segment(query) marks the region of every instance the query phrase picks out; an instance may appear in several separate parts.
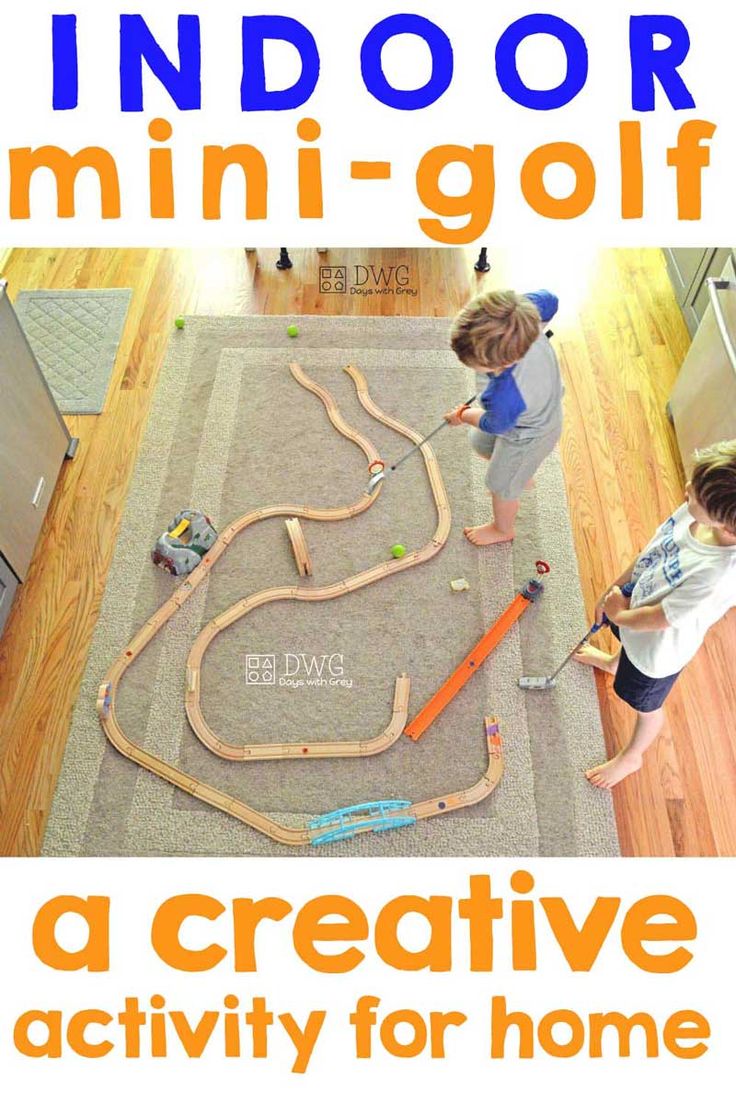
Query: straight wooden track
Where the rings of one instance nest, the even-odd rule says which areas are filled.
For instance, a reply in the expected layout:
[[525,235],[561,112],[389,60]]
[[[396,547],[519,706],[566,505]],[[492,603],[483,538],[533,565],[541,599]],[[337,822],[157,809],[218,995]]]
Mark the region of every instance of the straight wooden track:
[[[446,543],[452,525],[449,503],[437,460],[428,444],[421,448],[438,515],[437,528],[429,543],[402,558],[369,569],[340,582],[321,588],[287,587],[271,588],[242,600],[209,623],[194,643],[187,662],[185,702],[187,715],[196,735],[208,748],[224,758],[246,760],[283,758],[368,756],[382,752],[396,742],[407,722],[410,682],[404,673],[396,679],[392,718],[385,731],[371,740],[351,742],[325,742],[307,745],[265,744],[241,746],[228,745],[212,732],[203,717],[200,701],[200,666],[208,646],[220,632],[260,605],[283,600],[321,601],[336,598],[433,558]],[[164,605],[149,619],[111,667],[99,692],[97,706],[104,733],[119,752],[157,776],[284,844],[299,846],[316,841],[320,828],[290,829],[220,790],[198,780],[136,745],[124,732],[115,713],[116,694],[126,672],[160,630],[190,597],[238,534],[263,518],[281,516],[298,520],[332,521],[351,518],[373,504],[381,488],[381,483],[371,492],[366,491],[357,503],[344,507],[326,508],[287,505],[267,507],[242,516],[223,531],[202,562]],[[498,783],[503,767],[497,724],[493,736],[487,731],[489,766],[481,780],[468,790],[402,808],[401,813],[390,812],[376,821],[369,816],[349,826],[349,835],[390,827],[446,812],[483,799]],[[308,377],[295,362],[289,366],[295,380],[320,398],[335,429],[360,447],[371,465],[379,458],[371,444],[344,421],[331,395]],[[371,416],[419,445],[422,436],[384,413],[371,400],[364,377],[353,365],[345,369],[354,382],[360,403]]]

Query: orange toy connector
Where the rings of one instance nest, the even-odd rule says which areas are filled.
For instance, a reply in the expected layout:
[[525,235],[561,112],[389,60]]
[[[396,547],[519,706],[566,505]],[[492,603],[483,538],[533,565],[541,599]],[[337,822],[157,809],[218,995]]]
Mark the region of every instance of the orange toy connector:
[[427,729],[475,673],[526,610],[543,592],[543,584],[532,578],[515,598],[494,624],[405,729],[405,734],[415,741],[419,740]]

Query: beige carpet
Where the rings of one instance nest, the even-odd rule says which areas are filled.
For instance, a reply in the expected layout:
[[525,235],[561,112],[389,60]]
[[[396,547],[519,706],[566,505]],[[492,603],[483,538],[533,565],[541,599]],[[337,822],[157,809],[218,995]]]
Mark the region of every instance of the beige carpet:
[[[452,506],[454,527],[447,546],[432,562],[327,603],[280,603],[257,610],[217,638],[203,665],[203,707],[211,726],[232,742],[366,738],[379,733],[389,720],[395,674],[406,670],[412,678],[412,716],[504,609],[542,556],[553,565],[546,592],[417,745],[402,737],[388,752],[370,759],[244,763],[220,761],[199,744],[189,729],[182,705],[185,657],[200,628],[234,601],[262,588],[298,581],[282,519],[258,523],[234,543],[206,581],[131,669],[119,691],[117,715],[130,736],[170,761],[290,825],[347,804],[385,798],[423,799],[475,783],[485,768],[482,716],[493,711],[502,719],[506,772],[494,795],[478,806],[400,830],[321,848],[287,849],[172,787],[122,758],[105,740],[94,712],[97,689],[111,660],[178,584],[150,564],[149,547],[181,507],[205,509],[219,528],[250,509],[283,501],[335,506],[355,501],[367,482],[364,456],[332,428],[319,401],[299,387],[287,370],[292,358],[334,395],[344,415],[390,459],[403,454],[407,442],[365,414],[342,367],[350,361],[362,368],[378,406],[423,432],[433,428],[443,411],[466,397],[476,383],[447,348],[448,320],[301,318],[299,339],[289,340],[283,318],[189,318],[185,331],[174,333],[136,470],[72,727],[45,841],[47,855],[269,854],[368,855],[615,855],[618,847],[610,798],[587,785],[581,772],[601,759],[604,748],[592,674],[576,666],[568,669],[553,692],[525,695],[516,685],[520,673],[545,673],[586,629],[559,457],[551,456],[524,502],[515,546],[478,552],[462,538],[463,525],[488,515],[482,462],[471,456],[463,429],[446,429],[435,443]],[[423,463],[417,457],[388,479],[378,503],[358,518],[336,523],[304,522],[319,586],[386,560],[393,543],[419,548],[430,538],[436,521]],[[245,680],[248,656],[273,656],[280,676],[300,667],[292,685],[252,685]],[[298,685],[323,657],[334,657],[316,685]],[[472,585],[467,593],[451,594],[448,581],[463,575]]]

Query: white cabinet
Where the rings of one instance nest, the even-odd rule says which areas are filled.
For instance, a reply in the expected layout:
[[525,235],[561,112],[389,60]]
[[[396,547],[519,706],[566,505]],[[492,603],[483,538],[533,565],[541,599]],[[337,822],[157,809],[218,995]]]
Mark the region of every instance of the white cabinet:
[[673,286],[690,333],[694,335],[702,319],[708,304],[708,292],[707,281],[708,277],[719,275],[733,251],[728,248],[679,248],[665,248],[664,253]]
[[693,450],[718,442],[736,438],[736,270],[730,257],[718,278],[709,277],[703,287],[706,300],[703,316],[670,397],[669,408],[674,424],[685,472],[691,472]]
[[7,294],[7,284],[0,280],[0,631],[6,619],[14,592],[26,576],[42,524],[63,462],[70,450],[72,440],[16,316]]

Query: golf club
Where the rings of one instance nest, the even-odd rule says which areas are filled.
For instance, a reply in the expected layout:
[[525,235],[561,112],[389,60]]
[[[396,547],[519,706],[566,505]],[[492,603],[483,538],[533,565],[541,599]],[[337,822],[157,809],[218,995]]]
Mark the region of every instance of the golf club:
[[[444,419],[435,429],[418,443],[397,461],[388,468],[382,467],[381,470],[371,474],[368,487],[368,493],[372,493],[376,486],[386,477],[389,472],[393,472],[444,428],[449,424]],[[461,410],[469,408],[476,399],[478,395],[474,395],[459,408]]]
[[[579,649],[594,635],[610,622],[604,613],[602,622],[593,624],[585,635],[572,649],[555,671],[551,675],[543,676],[522,676],[518,682],[520,688],[530,690],[547,690],[555,687],[557,678]],[[621,589],[626,598],[631,596],[635,584],[628,582]]]

